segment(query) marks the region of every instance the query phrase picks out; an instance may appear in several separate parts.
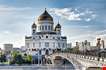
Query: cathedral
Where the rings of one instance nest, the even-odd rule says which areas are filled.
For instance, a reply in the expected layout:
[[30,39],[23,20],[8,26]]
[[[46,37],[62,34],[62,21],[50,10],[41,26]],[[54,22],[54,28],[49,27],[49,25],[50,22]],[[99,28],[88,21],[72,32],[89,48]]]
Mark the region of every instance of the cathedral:
[[35,55],[39,53],[41,55],[48,55],[53,53],[55,49],[56,50],[58,49],[62,50],[66,48],[67,46],[67,37],[65,36],[61,36],[61,26],[59,22],[58,22],[56,26],[54,26],[54,22],[52,16],[48,13],[46,9],[45,10],[38,18],[37,22],[34,21],[31,27],[32,31],[32,35],[30,36],[25,36],[25,46],[27,50],[27,53],[33,55]]

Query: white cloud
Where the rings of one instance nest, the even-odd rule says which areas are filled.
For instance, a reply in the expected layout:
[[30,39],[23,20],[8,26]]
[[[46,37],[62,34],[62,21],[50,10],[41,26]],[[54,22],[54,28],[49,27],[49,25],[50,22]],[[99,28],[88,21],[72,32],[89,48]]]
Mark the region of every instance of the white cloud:
[[88,22],[92,20],[90,18],[86,18],[88,19],[86,19],[84,20]]
[[33,8],[28,7],[24,7],[20,8],[18,7],[4,6],[0,5],[0,33],[1,31],[0,36],[0,47],[3,47],[3,44],[6,43],[13,43],[14,45],[14,47],[19,47],[23,45],[24,45],[24,38],[25,34],[30,34],[30,29],[29,25],[31,25],[32,21],[33,19],[34,21],[33,16],[33,14],[31,14],[35,12]]
[[78,21],[83,20],[88,22],[89,21],[90,21],[96,17],[96,16],[93,12],[93,11],[87,9],[82,12],[81,13],[79,9],[65,8],[52,8],[48,10],[53,14],[58,16],[62,18],[64,18],[71,21]]

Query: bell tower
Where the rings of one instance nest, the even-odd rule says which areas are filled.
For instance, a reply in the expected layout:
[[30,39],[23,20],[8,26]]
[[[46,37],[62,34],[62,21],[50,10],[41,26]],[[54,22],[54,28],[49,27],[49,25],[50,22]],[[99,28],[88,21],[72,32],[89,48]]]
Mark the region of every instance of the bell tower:
[[60,35],[61,35],[61,26],[59,22],[58,23],[55,28],[56,33]]
[[32,25],[32,36],[36,34],[36,27],[37,27],[35,23],[35,21]]

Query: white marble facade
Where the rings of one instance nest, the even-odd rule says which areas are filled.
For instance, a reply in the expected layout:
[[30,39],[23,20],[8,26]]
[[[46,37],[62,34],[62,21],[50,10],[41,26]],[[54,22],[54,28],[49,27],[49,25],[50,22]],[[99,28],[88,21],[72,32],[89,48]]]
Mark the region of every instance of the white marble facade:
[[38,19],[38,22],[33,22],[31,29],[32,27],[32,35],[30,36],[26,36],[25,39],[25,46],[27,50],[27,53],[30,54],[34,55],[39,52],[41,55],[49,54],[53,53],[53,50],[60,49],[65,49],[67,46],[67,37],[63,36],[61,36],[61,25],[60,25],[58,21],[58,23],[54,28],[54,24],[53,19],[51,15],[49,15],[49,14],[46,10],[43,12],[44,13],[40,15]]

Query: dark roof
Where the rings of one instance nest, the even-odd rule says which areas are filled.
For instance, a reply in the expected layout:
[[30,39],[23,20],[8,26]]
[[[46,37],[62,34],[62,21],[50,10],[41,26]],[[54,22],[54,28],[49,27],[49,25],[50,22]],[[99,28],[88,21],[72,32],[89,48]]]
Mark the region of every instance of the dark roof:
[[58,23],[56,26],[56,28],[61,28],[61,25]]
[[63,39],[67,39],[67,37],[60,37]]
[[32,37],[31,36],[27,37],[26,35],[25,39],[31,39]]
[[38,32],[35,34],[56,34],[56,32]]
[[34,22],[32,25],[32,28],[36,28],[36,24]]
[[46,8],[44,12],[43,13],[43,14],[40,15],[38,19],[38,21],[46,20],[50,20],[53,21],[53,19],[51,15],[46,11]]

